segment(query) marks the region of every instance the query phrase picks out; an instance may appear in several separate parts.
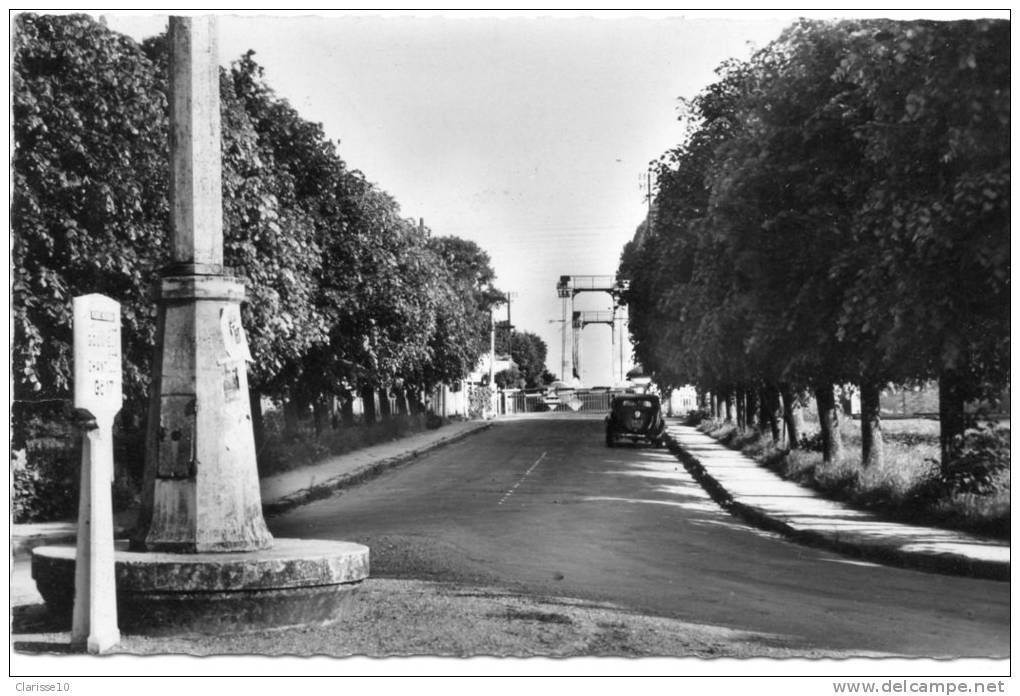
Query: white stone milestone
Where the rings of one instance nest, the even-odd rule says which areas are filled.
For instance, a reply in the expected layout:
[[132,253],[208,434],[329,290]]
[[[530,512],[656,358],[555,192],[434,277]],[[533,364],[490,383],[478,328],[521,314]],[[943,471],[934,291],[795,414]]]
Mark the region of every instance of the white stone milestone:
[[105,421],[112,425],[112,420],[122,407],[122,370],[120,305],[115,301],[98,293],[74,298],[73,303],[73,317],[74,339],[73,351],[74,365],[74,407],[89,410],[102,427]]
[[85,645],[89,653],[104,653],[120,640],[117,617],[112,499],[113,465],[112,429],[114,418],[123,404],[120,303],[102,295],[92,294],[73,299],[74,406],[92,413],[96,425],[83,434],[82,463],[75,577],[75,597],[72,628],[72,643]]

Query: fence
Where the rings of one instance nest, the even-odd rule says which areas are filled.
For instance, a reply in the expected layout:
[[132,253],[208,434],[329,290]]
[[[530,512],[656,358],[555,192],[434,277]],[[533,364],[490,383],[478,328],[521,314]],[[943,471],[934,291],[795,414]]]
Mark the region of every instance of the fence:
[[[468,418],[473,391],[483,388],[470,383],[462,383],[456,386],[448,385],[439,385],[425,395],[425,408],[429,411],[444,418],[450,418],[459,417]],[[365,410],[363,398],[358,394],[352,398],[351,403],[352,412],[356,416],[362,416]],[[376,415],[381,413],[380,393],[377,389],[373,395]],[[390,413],[397,413],[397,396],[389,395]]]
[[514,390],[499,390],[496,401],[497,414],[502,415],[536,412],[548,410],[541,394],[534,393],[530,394],[523,391],[512,389]]
[[[353,415],[360,416],[364,415],[364,402],[361,396],[355,396],[351,401]],[[374,402],[374,412],[377,414],[381,413],[380,395],[378,391],[373,394]],[[390,409],[389,413],[397,413],[397,397],[390,395],[388,398]]]
[[517,390],[501,390],[497,395],[496,412],[500,415],[506,415],[554,411],[559,412],[577,412],[604,413],[609,411],[613,392],[605,391],[592,392],[584,391],[562,392],[555,396],[547,396],[547,392],[528,392]]
[[469,414],[470,397],[471,391],[477,387],[469,383],[462,383],[456,391],[449,385],[438,385],[429,396],[428,408],[437,415],[445,418],[456,417],[468,418]]
[[[509,415],[529,413],[554,412],[609,413],[613,397],[624,392],[607,390],[591,391],[586,390],[560,391],[554,396],[545,391],[527,391],[515,389],[506,389],[491,394],[491,405],[486,415]],[[426,408],[437,415],[446,418],[469,418],[473,392],[485,388],[466,382],[456,387],[441,384],[427,394]],[[663,410],[673,415],[679,415],[696,408],[696,395],[693,388],[685,388],[673,392],[670,399],[663,399]],[[364,414],[363,400],[359,396],[352,400],[352,412],[358,417]],[[397,397],[390,396],[390,413],[397,413]],[[375,413],[380,413],[380,395],[375,392]]]

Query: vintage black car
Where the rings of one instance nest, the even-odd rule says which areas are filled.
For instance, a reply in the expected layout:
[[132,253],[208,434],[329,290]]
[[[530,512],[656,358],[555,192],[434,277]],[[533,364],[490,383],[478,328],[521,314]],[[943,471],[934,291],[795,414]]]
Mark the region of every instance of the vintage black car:
[[629,394],[613,397],[610,414],[606,419],[606,446],[613,447],[618,441],[626,439],[632,442],[646,441],[657,447],[662,446],[665,426],[658,396],[643,394]]

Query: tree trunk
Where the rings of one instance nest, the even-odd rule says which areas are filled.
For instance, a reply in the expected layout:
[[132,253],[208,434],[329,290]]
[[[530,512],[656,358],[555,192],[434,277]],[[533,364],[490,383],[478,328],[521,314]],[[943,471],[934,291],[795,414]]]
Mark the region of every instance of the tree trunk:
[[265,437],[264,430],[264,420],[261,399],[261,395],[257,390],[249,388],[249,399],[252,423],[253,435],[257,460],[259,459],[264,446]]
[[389,393],[387,389],[378,389],[380,418],[383,420],[389,420],[391,417],[391,407],[389,397]]
[[962,382],[956,370],[944,370],[939,376],[939,408],[940,430],[941,471],[947,474],[958,454],[967,423],[964,408],[965,398],[962,392]]
[[398,414],[402,416],[407,416],[409,412],[406,388],[402,387],[395,390],[396,394],[396,405]]
[[284,421],[284,437],[287,439],[296,439],[299,435],[299,408],[294,399],[288,399],[283,403]]
[[779,392],[778,388],[773,384],[769,383],[762,390],[762,409],[763,423],[762,428],[764,433],[766,426],[770,432],[774,444],[779,445],[781,440],[781,434],[780,421],[782,414],[782,409]]
[[732,390],[727,389],[724,396],[725,420],[728,422],[732,422],[733,418],[732,405]]
[[746,427],[753,430],[757,425],[758,403],[758,390],[752,387],[745,390],[746,400],[745,415]]
[[836,402],[834,388],[831,383],[815,384],[814,389],[817,407],[823,447],[823,460],[826,464],[837,462],[842,458],[843,444],[839,424],[839,408]]
[[360,391],[363,404],[364,424],[371,425],[376,423],[375,394],[375,390],[371,387],[363,387]]
[[736,388],[735,393],[736,420],[738,430],[743,430],[746,426],[746,402],[744,388]]
[[881,466],[884,455],[884,447],[880,413],[881,384],[864,379],[860,386],[861,423],[862,445],[862,463],[864,467]]
[[797,401],[797,397],[791,385],[787,383],[781,383],[779,390],[782,402],[783,414],[783,419],[786,429],[787,447],[791,449],[795,449],[799,448],[801,429],[801,421],[799,405]]
[[341,403],[341,421],[344,426],[345,427],[349,428],[354,426],[353,397],[353,393],[345,390]]
[[313,402],[314,425],[316,438],[320,437],[327,424],[329,416],[329,411],[328,406],[325,400],[320,398]]

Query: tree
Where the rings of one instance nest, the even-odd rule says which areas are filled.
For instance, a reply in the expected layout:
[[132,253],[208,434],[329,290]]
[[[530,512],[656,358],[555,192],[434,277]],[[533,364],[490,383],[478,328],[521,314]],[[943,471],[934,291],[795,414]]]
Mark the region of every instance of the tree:
[[[264,394],[285,402],[292,417],[302,407],[361,389],[387,389],[398,383],[426,386],[464,376],[486,346],[488,313],[497,297],[487,255],[474,244],[452,238],[435,239],[401,215],[396,201],[346,164],[318,125],[304,119],[271,89],[250,51],[220,75],[225,264],[246,277],[248,298],[241,310],[254,360],[251,366],[252,402],[258,407]],[[140,46],[83,15],[48,17],[23,14],[16,17],[12,100],[15,144],[12,210],[15,395],[18,402],[67,397],[71,373],[70,297],[100,291],[121,301],[125,326],[125,385],[131,413],[142,414],[154,345],[155,311],[152,282],[168,259],[166,36],[151,37]]]
[[512,367],[496,372],[494,376],[494,381],[498,388],[503,389],[517,389],[526,387],[526,381],[520,370],[515,366],[510,366]]
[[503,332],[497,335],[496,348],[497,352],[510,355],[515,364],[524,383],[525,388],[538,388],[546,385],[544,376],[547,372],[545,364],[548,348],[543,339],[536,334],[529,332],[515,332],[511,335],[507,332]]
[[166,102],[162,76],[132,40],[110,31],[85,15],[52,16],[20,14],[15,17],[12,80],[12,104],[14,151],[12,162],[12,294],[14,395],[17,401],[68,397],[71,377],[71,298],[98,291],[122,303],[124,386],[128,407],[144,402],[155,331],[155,307],[151,283],[168,256],[167,151]]
[[[87,292],[106,292],[122,303],[125,339],[125,389],[130,403],[142,400],[148,385],[155,326],[155,303],[151,284],[168,257],[166,70],[165,35],[149,39],[141,46],[84,16],[59,17],[19,15],[15,56],[14,127],[17,146],[14,169],[15,363],[21,362],[19,388],[63,393],[70,377],[70,297]],[[222,83],[225,262],[247,276],[248,301],[243,310],[253,356],[253,384],[266,387],[287,363],[323,336],[324,331],[308,300],[319,257],[308,219],[287,192],[293,187],[274,159],[275,147],[253,130],[252,117],[258,113],[258,100],[239,98],[229,80]]]
[[[263,80],[262,70],[248,53],[220,75],[222,186],[225,265],[245,277],[247,297],[241,312],[253,358],[249,368],[252,411],[257,437],[261,437],[261,394],[283,398],[300,370],[300,361],[311,347],[326,340],[325,321],[313,303],[321,257],[309,203],[297,190],[296,177],[315,170],[319,162],[312,155],[322,150],[322,132],[301,119],[287,104],[277,99]],[[167,69],[166,34],[144,40],[142,49],[164,75]]]
[[324,179],[335,162],[320,127],[301,118],[285,101],[278,99],[264,81],[262,69],[249,51],[221,76],[221,103],[223,142],[224,255],[226,263],[245,275],[248,300],[242,310],[254,359],[250,371],[253,392],[279,398],[289,395],[307,352],[326,341],[328,329],[323,311],[315,304],[322,261],[316,214],[327,191],[311,188],[303,183],[309,175]]
[[837,70],[849,26],[845,24],[799,22],[753,58],[747,74],[751,85],[740,102],[741,127],[717,151],[719,162],[712,176],[711,226],[724,232],[731,249],[725,256],[736,270],[735,291],[730,304],[743,307],[747,330],[744,348],[749,362],[762,365],[780,380],[809,386],[814,392],[819,412],[825,461],[839,460],[842,446],[833,385],[859,378],[855,360],[862,350],[857,335],[838,332],[844,292],[840,269],[845,252],[852,248],[853,211],[860,205],[868,184],[861,143],[854,137],[853,124],[860,119],[860,110],[836,108],[853,87],[831,77]]
[[[270,378],[262,383],[297,408],[357,390],[368,391],[392,384],[403,373],[419,372],[430,356],[426,345],[434,330],[441,280],[418,228],[400,217],[396,202],[346,165],[323,133],[321,126],[304,120],[265,83],[263,71],[250,50],[232,66],[231,82],[259,139],[255,163],[272,166],[278,177],[267,196],[254,192],[247,198],[257,206],[269,202],[290,213],[286,233],[293,235],[292,249],[281,250],[286,266],[278,276],[297,280],[303,295],[284,307],[282,335],[289,336],[287,329],[304,328],[301,339],[273,351],[279,362],[275,387]],[[249,208],[243,220],[265,220],[264,208]],[[264,224],[270,225],[269,239],[284,226],[273,218],[271,209]]]
[[833,384],[853,382],[861,386],[864,462],[879,462],[882,450],[878,402],[881,386],[938,376],[942,387],[943,461],[946,467],[964,426],[963,401],[990,395],[1008,379],[1009,328],[1008,137],[1009,115],[1008,24],[1004,22],[879,22],[798,22],[746,63],[731,62],[720,69],[721,79],[683,106],[689,129],[686,141],[659,160],[657,196],[648,219],[622,253],[620,274],[631,281],[627,294],[636,354],[666,386],[685,380],[730,399],[735,392],[738,408],[760,386],[772,405],[780,393],[789,420],[797,392],[811,387],[821,408],[826,460],[838,459],[840,442]]
[[657,193],[650,214],[622,255],[619,274],[630,281],[622,300],[628,304],[636,357],[664,389],[694,382],[702,390],[724,395],[728,403],[735,388],[744,389],[754,374],[744,354],[746,302],[740,296],[727,237],[706,222],[712,200],[709,173],[718,165],[716,152],[741,126],[738,105],[746,89],[745,68],[737,62],[720,67],[722,78],[693,99],[682,103],[681,119],[687,123],[688,136],[685,142],[662,156],[656,166]]
[[947,470],[967,424],[964,402],[996,394],[1009,379],[1010,203],[1010,25],[1007,21],[982,20],[953,22],[878,22],[852,35],[839,76],[856,84],[873,117],[855,131],[865,146],[873,179],[866,203],[859,210],[857,243],[865,243],[870,251],[868,263],[857,266],[843,324],[873,331],[882,355],[901,366],[902,374],[939,378],[942,464]]
[[394,200],[368,183],[359,172],[345,172],[338,182],[341,219],[324,237],[326,255],[322,285],[324,293],[320,301],[329,311],[331,330],[331,357],[334,375],[352,384],[386,385],[404,371],[415,372],[428,357],[428,341],[435,329],[438,276],[424,239],[413,224],[399,217],[399,211]]
[[482,355],[489,352],[491,311],[502,299],[502,295],[493,285],[495,275],[488,256],[476,243],[455,237],[430,237],[427,244],[436,265],[443,274],[437,289],[436,305],[437,317],[436,327],[429,344],[431,358],[420,380],[427,384],[459,381],[476,368]]

